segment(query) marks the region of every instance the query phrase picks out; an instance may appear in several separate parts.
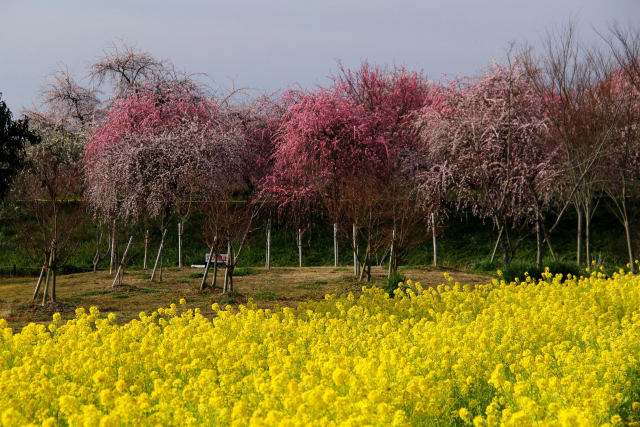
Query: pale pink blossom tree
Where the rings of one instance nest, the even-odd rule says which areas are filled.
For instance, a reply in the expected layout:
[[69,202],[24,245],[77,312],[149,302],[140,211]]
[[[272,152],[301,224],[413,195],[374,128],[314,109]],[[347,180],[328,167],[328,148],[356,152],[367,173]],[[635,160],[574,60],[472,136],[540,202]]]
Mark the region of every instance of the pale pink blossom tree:
[[510,66],[493,65],[487,74],[478,79],[462,79],[449,85],[443,92],[447,102],[437,108],[425,108],[420,118],[423,137],[427,148],[426,163],[432,166],[421,175],[423,190],[442,193],[453,192],[458,207],[466,207],[479,217],[489,219],[501,231],[504,262],[509,264],[523,238],[523,232],[513,239],[512,232],[533,222],[541,226],[544,211],[554,192],[556,172],[552,166],[556,150],[548,136],[548,124],[543,106],[529,85],[521,65],[517,63]]

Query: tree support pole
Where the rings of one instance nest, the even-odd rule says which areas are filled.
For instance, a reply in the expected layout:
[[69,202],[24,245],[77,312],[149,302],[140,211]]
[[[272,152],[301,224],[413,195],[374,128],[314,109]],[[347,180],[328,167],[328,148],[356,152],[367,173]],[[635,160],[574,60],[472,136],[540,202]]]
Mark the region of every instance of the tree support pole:
[[333,226],[333,231],[334,251],[334,267],[338,267],[338,248],[337,233],[338,229],[336,223],[334,223]]
[[133,238],[133,234],[129,240],[124,252],[123,255],[122,259],[119,265],[113,282],[112,283],[112,289],[115,288],[116,283],[118,280],[124,268],[126,257],[132,243]]
[[166,234],[167,230],[165,229],[164,228],[161,240],[153,270],[151,277],[151,281],[152,281],[156,278],[155,277],[160,261],[163,248]]

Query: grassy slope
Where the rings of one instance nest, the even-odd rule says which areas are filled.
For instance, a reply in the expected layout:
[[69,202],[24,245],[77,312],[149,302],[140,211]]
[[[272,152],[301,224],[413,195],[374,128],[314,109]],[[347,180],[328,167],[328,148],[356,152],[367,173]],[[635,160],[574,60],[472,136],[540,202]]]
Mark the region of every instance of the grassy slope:
[[[491,265],[487,262],[497,234],[489,224],[472,218],[454,217],[447,228],[439,234],[439,263],[450,267],[469,270],[494,270],[498,264]],[[598,209],[592,225],[592,253],[594,258],[602,260],[604,264],[612,268],[626,263],[626,249],[622,227],[603,204]],[[29,257],[23,249],[14,229],[4,222],[0,229],[0,273],[9,274],[15,264],[19,274],[38,274],[40,261]],[[304,236],[303,265],[333,265],[332,233],[331,225],[315,227]],[[272,233],[272,266],[297,266],[297,250],[294,231],[281,227],[275,227]],[[575,258],[575,213],[570,209],[552,237],[554,249],[564,261],[572,262]],[[185,265],[202,264],[206,248],[199,236],[199,220],[193,217],[186,225],[183,251]],[[66,271],[89,270],[95,249],[95,231],[89,223],[84,238],[68,261]],[[240,265],[248,266],[263,266],[266,236],[263,229],[258,229],[253,234],[241,257]],[[130,227],[120,232],[121,252],[129,234],[135,235],[130,264],[134,266],[142,266],[143,254],[142,240],[144,231],[142,227]],[[408,265],[429,265],[432,261],[432,240],[427,239],[413,248],[402,262]],[[168,225],[166,249],[164,257],[165,265],[177,265],[177,224],[174,218]],[[531,264],[535,258],[535,237],[531,234],[518,252],[515,263]],[[161,232],[156,228],[151,230],[152,234],[149,257],[149,263],[154,262]],[[346,265],[353,261],[348,242],[343,239],[340,243],[340,263]],[[637,220],[633,225],[635,230],[640,230],[640,224]],[[108,258],[101,262],[102,269],[108,262]],[[499,248],[496,258],[501,260],[501,253]]]

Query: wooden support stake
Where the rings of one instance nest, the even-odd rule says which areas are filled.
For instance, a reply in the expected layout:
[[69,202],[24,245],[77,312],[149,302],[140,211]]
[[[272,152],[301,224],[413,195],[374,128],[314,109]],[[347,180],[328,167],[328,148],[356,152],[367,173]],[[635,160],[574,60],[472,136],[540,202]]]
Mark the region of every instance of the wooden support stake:
[[270,264],[271,243],[271,218],[269,218],[268,221],[267,225],[266,240],[266,255],[265,268],[270,269],[271,263]]
[[390,247],[389,267],[388,270],[388,281],[391,277],[392,271],[394,270],[395,254],[395,249],[396,231],[396,227],[394,226],[392,233],[392,239]]
[[[203,277],[201,282],[200,289],[203,290],[206,288],[206,281],[211,263],[212,259],[213,256],[214,258],[214,253],[213,253],[215,242],[215,238],[214,240],[214,244],[210,247],[209,256],[209,257],[205,266]],[[215,263],[218,260],[214,260]]]
[[149,235],[149,231],[147,228],[145,231],[144,246],[144,250],[143,269],[147,270],[148,266],[148,251]]
[[130,247],[132,243],[133,237],[133,235],[131,235],[125,250],[123,254],[122,259],[118,267],[118,269],[115,277],[111,287],[114,288],[117,281],[123,271],[127,254]]
[[501,227],[499,231],[498,237],[495,244],[491,254],[490,262],[493,263],[495,258],[495,255],[503,232],[503,228],[505,227]]
[[44,306],[46,302],[48,291],[49,293],[49,286],[51,275],[51,273],[52,269],[51,269],[53,261],[52,259],[53,255],[52,251],[49,256],[45,285],[43,292],[42,306]]
[[178,225],[178,266],[181,268],[183,266],[182,259],[182,245],[183,227],[182,222],[179,222]]
[[437,267],[437,244],[436,235],[435,218],[435,214],[431,212],[431,224],[432,230],[433,250],[433,265]]
[[35,301],[43,279],[44,275],[44,273],[47,269],[47,265],[48,257],[45,257],[45,262],[42,267],[33,295],[33,301]]
[[302,233],[300,228],[298,228],[298,239],[297,237],[298,245],[299,265],[299,267],[302,267]]
[[152,273],[151,278],[152,282],[155,278],[156,273],[159,265],[164,244],[166,234],[167,230],[165,228],[163,231],[161,240],[156,259]]
[[338,265],[338,249],[337,232],[338,228],[336,223],[334,223],[333,226],[333,230],[334,250],[334,266],[337,267]]
[[116,253],[115,254],[116,246],[116,223],[114,218],[112,225],[111,244],[110,262],[109,273],[111,275],[113,271],[113,269],[115,265]]
[[359,267],[358,254],[357,233],[357,228],[356,224],[353,224],[352,229],[352,234],[353,242],[352,240],[353,250],[354,272],[355,277],[359,277]]

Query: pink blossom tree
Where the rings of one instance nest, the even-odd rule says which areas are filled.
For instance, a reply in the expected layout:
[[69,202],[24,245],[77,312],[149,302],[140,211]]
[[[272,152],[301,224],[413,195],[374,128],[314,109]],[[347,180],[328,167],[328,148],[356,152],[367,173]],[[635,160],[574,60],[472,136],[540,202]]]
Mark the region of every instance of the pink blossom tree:
[[[85,147],[85,173],[88,185],[86,194],[92,208],[105,220],[114,221],[118,217],[130,220],[148,219],[157,220],[163,230],[169,214],[188,204],[193,188],[189,180],[189,169],[194,161],[189,157],[198,153],[188,149],[195,130],[206,128],[217,109],[216,105],[197,94],[170,91],[159,95],[157,91],[140,91],[127,98],[116,100],[110,110],[95,128]],[[112,249],[116,246],[112,238]]]
[[[321,201],[326,208],[331,220],[342,225],[341,230],[359,232],[351,240],[354,253],[369,278],[373,252],[378,247],[390,244],[397,250],[390,255],[391,271],[397,267],[396,257],[410,233],[415,230],[415,218],[423,217],[416,208],[412,174],[413,154],[419,141],[417,133],[412,125],[412,115],[429,101],[429,85],[422,75],[399,68],[390,71],[365,64],[356,71],[343,70],[330,87],[307,93],[291,92],[286,95],[293,100],[284,116],[276,144],[274,172],[266,181],[265,189],[281,201],[281,206],[296,206],[297,210]],[[358,246],[363,239],[367,249],[364,253],[359,253]]]
[[[487,74],[476,80],[464,79],[452,84],[444,91],[447,103],[436,108],[425,108],[421,117],[423,137],[427,148],[426,163],[432,166],[421,175],[424,191],[454,192],[459,207],[469,207],[474,214],[492,221],[502,234],[501,242],[505,264],[510,262],[524,236],[521,232],[514,240],[511,234],[515,229],[525,227],[532,221],[541,226],[545,207],[554,191],[556,173],[552,167],[555,151],[548,136],[548,125],[544,109],[535,93],[530,87],[521,66],[516,63],[510,66],[493,65]],[[541,262],[539,235],[538,262]]]
[[384,167],[376,172],[381,176],[375,191],[383,205],[375,208],[387,212],[380,228],[380,244],[389,246],[389,275],[397,269],[399,260],[415,242],[421,238],[425,214],[436,212],[425,212],[424,207],[428,206],[418,193],[416,174],[419,166],[417,153],[420,151],[421,141],[414,123],[415,114],[424,107],[440,103],[440,96],[436,86],[429,82],[423,74],[402,67],[384,68],[365,63],[357,70],[348,70],[341,67],[341,74],[335,78],[335,84],[343,90],[346,96],[380,121],[378,131],[387,141],[385,148],[387,156],[384,160]]
[[341,218],[351,220],[371,208],[362,207],[361,202],[372,200],[363,185],[369,177],[374,176],[375,167],[381,166],[380,160],[385,151],[383,145],[376,141],[376,118],[365,114],[363,109],[343,96],[336,89],[325,89],[310,93],[292,92],[286,94],[288,101],[295,96],[283,118],[276,144],[273,171],[263,184],[263,193],[278,201],[280,210],[292,213],[293,218],[298,221],[313,207],[324,203],[334,224]]

